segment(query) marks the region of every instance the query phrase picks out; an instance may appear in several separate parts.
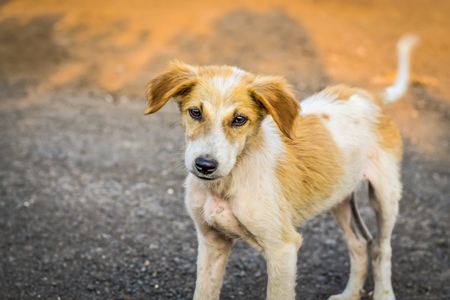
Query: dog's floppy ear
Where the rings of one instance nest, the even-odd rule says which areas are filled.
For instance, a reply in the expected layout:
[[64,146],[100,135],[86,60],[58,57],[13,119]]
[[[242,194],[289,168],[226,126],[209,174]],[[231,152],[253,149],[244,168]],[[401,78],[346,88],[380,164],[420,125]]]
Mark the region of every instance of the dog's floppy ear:
[[174,61],[169,64],[169,68],[166,72],[151,80],[148,86],[147,92],[148,106],[144,114],[147,115],[156,112],[164,106],[170,98],[180,96],[187,94],[196,83],[196,67],[191,66],[178,61]]
[[255,78],[251,92],[253,98],[263,106],[272,117],[279,128],[284,135],[291,139],[295,137],[294,126],[299,115],[300,109],[299,103],[297,102],[284,79],[280,77],[270,76],[260,76]]

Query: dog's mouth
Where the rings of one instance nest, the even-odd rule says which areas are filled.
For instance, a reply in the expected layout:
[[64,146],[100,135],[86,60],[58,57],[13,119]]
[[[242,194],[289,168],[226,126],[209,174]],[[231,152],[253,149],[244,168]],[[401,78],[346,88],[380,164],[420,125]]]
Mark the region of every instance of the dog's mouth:
[[203,180],[212,181],[218,179],[216,178],[211,178],[198,176],[197,177]]
[[202,175],[199,174],[194,172],[190,172],[198,178],[202,180],[208,181],[212,181],[216,180],[220,178],[219,176],[209,177]]

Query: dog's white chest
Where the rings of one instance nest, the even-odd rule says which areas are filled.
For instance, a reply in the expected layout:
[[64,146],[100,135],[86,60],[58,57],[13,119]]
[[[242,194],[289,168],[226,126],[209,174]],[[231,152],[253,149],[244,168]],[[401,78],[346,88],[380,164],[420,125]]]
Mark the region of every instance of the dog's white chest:
[[223,199],[219,197],[212,196],[208,196],[204,204],[204,219],[210,226],[214,227],[225,234],[232,235],[242,236],[243,232],[239,221],[234,214],[231,207],[229,199]]

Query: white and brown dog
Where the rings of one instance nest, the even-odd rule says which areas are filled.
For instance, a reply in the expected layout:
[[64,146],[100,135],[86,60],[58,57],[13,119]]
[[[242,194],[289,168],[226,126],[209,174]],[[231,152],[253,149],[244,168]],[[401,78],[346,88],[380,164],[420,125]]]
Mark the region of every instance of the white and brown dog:
[[390,241],[401,197],[400,167],[402,156],[402,143],[398,128],[384,111],[383,104],[397,100],[407,89],[410,51],[415,41],[415,37],[407,36],[399,42],[399,72],[395,84],[385,90],[379,98],[363,90],[340,85],[330,87],[298,103],[281,77],[252,75],[235,67],[223,66],[196,67],[173,61],[168,70],[150,82],[148,92],[148,107],[144,114],[156,113],[171,97],[178,102],[186,140],[185,164],[190,173],[186,180],[186,206],[195,223],[198,235],[198,255],[197,278],[194,299],[218,299],[229,254],[236,238],[242,239],[261,252],[267,262],[268,281],[267,300],[295,299],[297,252],[303,241],[296,228],[307,220],[330,208],[346,235],[351,261],[350,277],[345,290],[329,299],[359,299],[368,268],[368,253],[371,237],[360,218],[352,196],[362,180],[368,180],[370,202],[376,214],[378,233],[371,250],[375,286],[374,299],[395,299],[391,281],[391,248]]

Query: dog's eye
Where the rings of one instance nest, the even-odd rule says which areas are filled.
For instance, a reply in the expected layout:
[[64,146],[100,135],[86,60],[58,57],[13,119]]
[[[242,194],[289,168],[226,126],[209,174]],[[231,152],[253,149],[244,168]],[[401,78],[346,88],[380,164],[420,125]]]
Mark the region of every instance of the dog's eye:
[[244,125],[247,121],[248,120],[247,117],[246,117],[242,115],[239,115],[235,117],[232,123],[232,126],[240,126]]
[[192,118],[199,120],[202,118],[202,114],[200,110],[196,108],[191,108],[190,110],[189,108],[189,113]]

